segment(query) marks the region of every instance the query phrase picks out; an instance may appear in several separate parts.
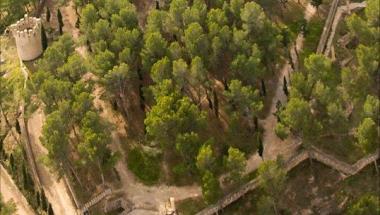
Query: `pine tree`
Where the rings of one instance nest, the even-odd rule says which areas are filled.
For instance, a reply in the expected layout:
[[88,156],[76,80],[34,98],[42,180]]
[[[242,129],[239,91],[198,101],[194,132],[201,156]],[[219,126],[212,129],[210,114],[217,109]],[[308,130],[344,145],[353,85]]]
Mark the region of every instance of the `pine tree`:
[[48,45],[48,41],[45,29],[42,25],[41,32],[41,37],[43,50],[47,50],[46,49]]

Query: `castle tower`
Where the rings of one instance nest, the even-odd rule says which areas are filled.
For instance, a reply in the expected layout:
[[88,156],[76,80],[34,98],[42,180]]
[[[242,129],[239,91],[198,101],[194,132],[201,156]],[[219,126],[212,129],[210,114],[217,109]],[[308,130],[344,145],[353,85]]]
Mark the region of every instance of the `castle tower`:
[[9,28],[16,42],[17,50],[19,57],[22,61],[27,61],[34,60],[42,54],[43,50],[41,38],[41,19],[33,17],[29,17],[26,15],[16,23],[11,25]]

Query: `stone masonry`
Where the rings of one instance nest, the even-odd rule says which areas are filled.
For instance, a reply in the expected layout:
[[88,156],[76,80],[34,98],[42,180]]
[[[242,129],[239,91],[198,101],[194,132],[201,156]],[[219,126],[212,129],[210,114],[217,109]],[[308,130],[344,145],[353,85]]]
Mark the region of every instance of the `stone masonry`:
[[22,61],[30,61],[35,59],[41,55],[43,51],[41,36],[41,22],[40,18],[30,17],[26,15],[16,23],[11,25],[9,29],[15,39],[16,43],[17,50],[19,57]]

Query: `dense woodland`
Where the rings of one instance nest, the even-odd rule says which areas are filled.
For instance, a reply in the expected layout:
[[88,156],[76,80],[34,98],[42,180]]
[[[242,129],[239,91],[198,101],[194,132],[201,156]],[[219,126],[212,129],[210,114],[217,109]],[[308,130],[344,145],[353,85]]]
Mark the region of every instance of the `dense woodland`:
[[[29,114],[42,106],[46,117],[43,127],[41,141],[48,151],[48,155],[43,160],[52,170],[61,175],[69,173],[75,183],[88,190],[88,184],[107,183],[106,175],[111,173],[116,162],[124,158],[119,151],[111,150],[112,141],[111,132],[115,127],[103,118],[96,100],[105,99],[112,107],[114,112],[122,116],[126,135],[122,143],[127,156],[125,161],[132,172],[144,183],[150,185],[161,183],[180,185],[196,183],[201,186],[204,202],[208,204],[215,203],[224,193],[223,188],[234,189],[248,180],[245,170],[247,158],[257,152],[262,158],[263,148],[263,129],[259,121],[267,114],[271,99],[268,94],[269,81],[275,78],[283,62],[289,60],[289,49],[298,33],[303,32],[308,40],[304,24],[295,27],[287,25],[273,18],[267,11],[273,4],[280,4],[284,11],[288,1],[202,0],[166,0],[156,4],[144,20],[140,21],[135,5],[127,0],[75,0],[75,6],[79,17],[77,22],[81,35],[78,43],[70,35],[62,32],[62,15],[58,12],[59,31],[62,35],[48,45],[43,55],[35,64],[23,96]],[[275,134],[282,140],[293,138],[302,140],[302,147],[306,149],[313,145],[335,152],[340,156],[348,151],[352,152],[348,160],[374,152],[379,146],[379,94],[380,69],[379,62],[380,12],[378,0],[368,0],[364,13],[353,13],[345,21],[353,46],[352,51],[354,59],[344,67],[321,54],[302,56],[300,69],[291,73],[290,79],[284,76],[283,89],[288,98],[286,104],[277,103]],[[258,203],[261,214],[277,214],[285,209],[278,198],[284,190],[287,176],[280,159],[276,161],[265,161],[258,169],[257,174],[264,192]],[[8,1],[1,3],[2,12],[10,13],[0,24],[0,29],[20,17],[14,11],[36,7],[34,1]],[[352,207],[353,214],[365,204],[374,204],[374,196],[365,196]],[[11,97],[11,86],[1,84],[1,99]],[[84,56],[74,50],[76,46],[86,46],[88,56]],[[1,112],[6,113],[5,102],[0,102]],[[319,7],[323,1],[313,0],[313,6]],[[222,176],[224,185],[219,184]],[[309,31],[314,32],[311,25]]]

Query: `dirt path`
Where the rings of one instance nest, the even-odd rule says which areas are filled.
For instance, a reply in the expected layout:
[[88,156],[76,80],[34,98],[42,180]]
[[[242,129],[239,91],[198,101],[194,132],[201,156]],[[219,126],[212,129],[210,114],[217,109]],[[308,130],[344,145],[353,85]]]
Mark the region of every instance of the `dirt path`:
[[142,28],[145,26],[146,22],[146,18],[150,10],[155,7],[155,0],[135,0],[134,3],[134,4],[136,7],[137,14],[138,16],[139,24]]
[[[287,61],[280,71],[277,77],[277,85],[274,96],[272,99],[270,110],[268,116],[262,120],[260,122],[264,130],[263,139],[264,150],[263,155],[263,160],[271,160],[276,159],[278,155],[282,155],[286,159],[292,156],[295,152],[298,146],[299,146],[298,141],[290,137],[283,141],[277,137],[274,131],[275,126],[277,122],[276,117],[272,114],[276,112],[276,105],[277,101],[281,101],[282,104],[286,104],[287,98],[283,91],[283,77],[289,77],[289,71],[291,71],[291,67],[288,61]],[[258,168],[262,160],[257,153],[256,153],[247,160],[246,172],[250,172]],[[316,12],[315,8],[309,3],[308,3],[306,7],[304,17],[308,22]],[[295,47],[298,52],[302,50],[304,39],[301,33],[296,37]],[[294,46],[290,48],[294,50]]]
[[200,187],[195,185],[191,186],[185,186],[181,187],[161,185],[157,186],[147,186],[139,182],[135,177],[132,172],[129,171],[126,164],[126,156],[124,151],[121,146],[120,134],[125,135],[124,123],[122,117],[112,111],[110,104],[100,99],[103,92],[102,88],[96,85],[94,93],[95,98],[94,103],[96,107],[102,109],[101,116],[115,126],[115,128],[111,134],[113,140],[111,146],[112,150],[121,152],[122,157],[116,165],[115,168],[119,174],[122,186],[121,190],[114,192],[124,192],[129,200],[133,203],[136,210],[141,211],[146,210],[146,213],[151,213],[151,209],[158,212],[159,208],[169,197],[173,197],[177,200],[180,200],[192,197],[196,197],[201,195],[201,191]]
[[40,109],[33,113],[28,121],[28,125],[30,137],[30,140],[33,152],[36,158],[37,167],[37,171],[39,172],[41,183],[43,187],[48,200],[52,205],[55,215],[65,215],[69,214],[72,215],[76,214],[76,208],[73,203],[69,195],[69,192],[63,179],[58,181],[58,179],[56,175],[50,172],[46,166],[40,160],[42,156],[48,153],[47,149],[43,147],[39,139],[41,135],[43,123],[44,123],[45,117],[42,110]]
[[23,195],[17,187],[11,177],[7,172],[4,167],[0,164],[0,189],[2,197],[4,202],[9,202],[7,201],[13,200],[17,208],[15,215],[35,215],[34,211],[33,210]]

